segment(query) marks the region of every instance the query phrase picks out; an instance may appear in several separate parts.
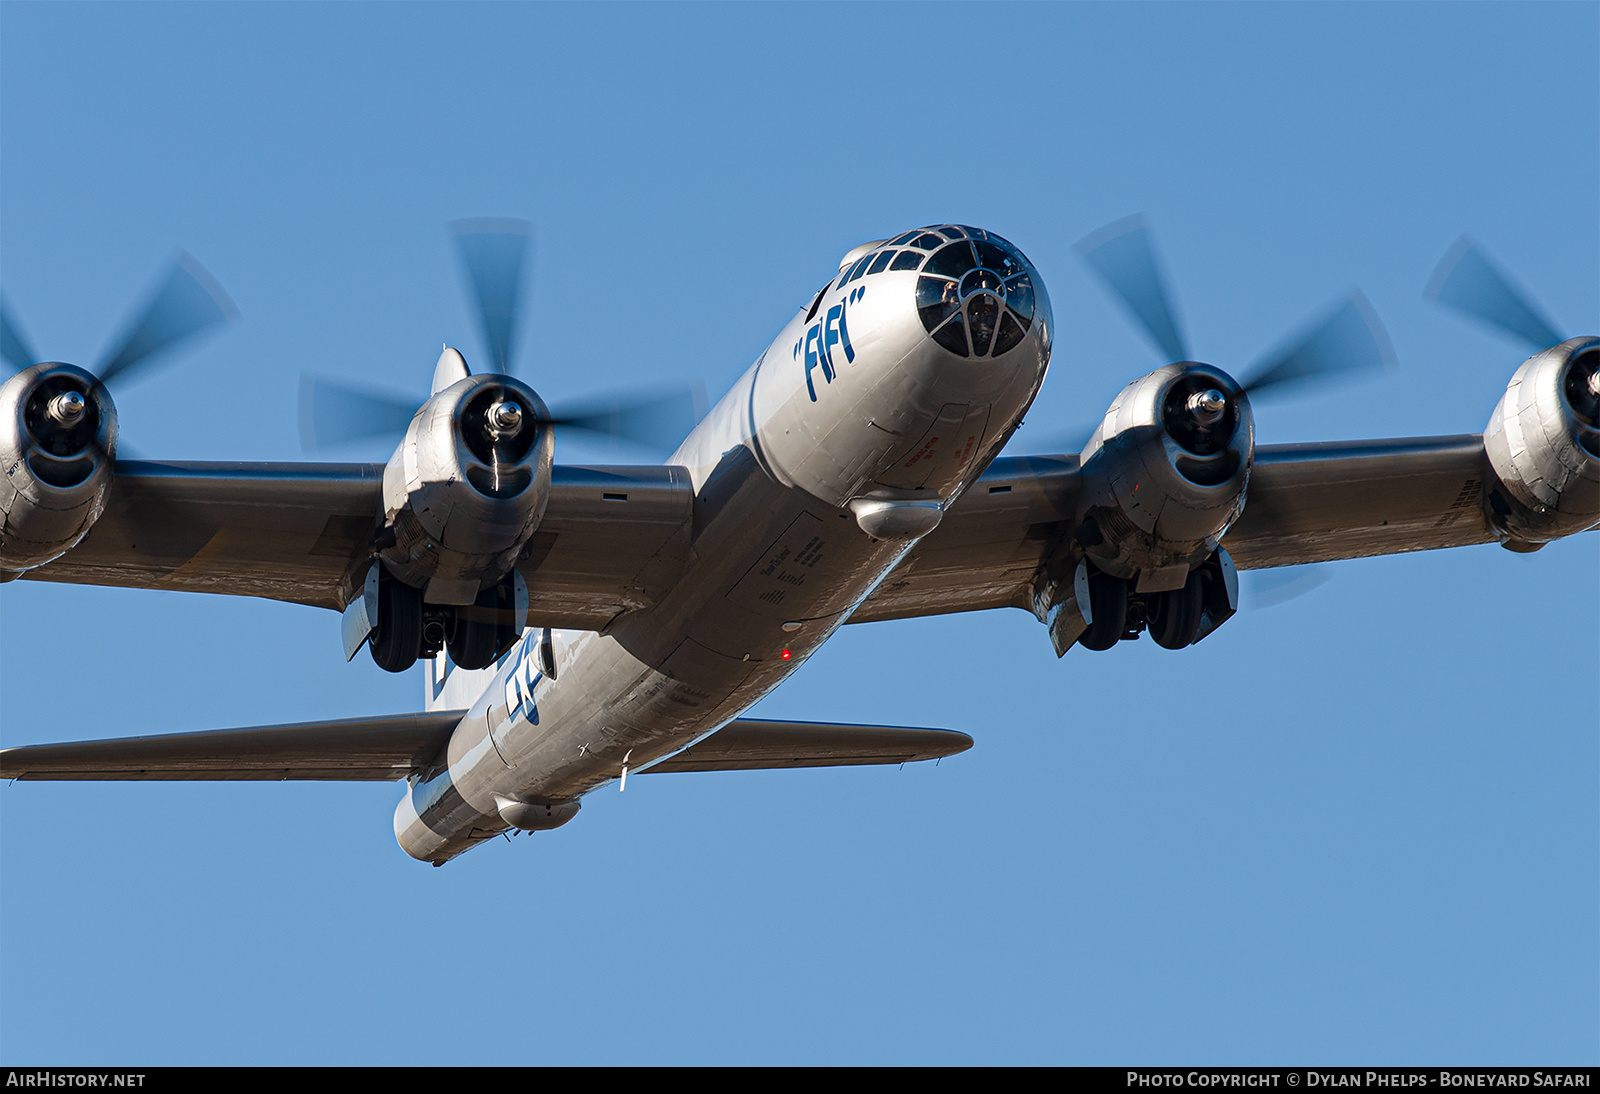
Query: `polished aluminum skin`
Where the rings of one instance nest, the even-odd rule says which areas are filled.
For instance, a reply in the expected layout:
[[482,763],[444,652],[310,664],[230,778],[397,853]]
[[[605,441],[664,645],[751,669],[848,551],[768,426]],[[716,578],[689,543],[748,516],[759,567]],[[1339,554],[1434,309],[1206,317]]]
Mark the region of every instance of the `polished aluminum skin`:
[[1600,426],[1595,409],[1600,401],[1600,338],[1573,338],[1533,355],[1519,368],[1492,414],[1484,435],[1485,452],[1501,489],[1490,493],[1486,500],[1492,524],[1508,547],[1530,551],[1550,540],[1592,527],[1600,518]]
[[436,391],[419,410],[383,474],[383,523],[393,529],[395,542],[378,553],[395,577],[423,591],[429,604],[471,605],[481,589],[506,576],[537,527],[549,499],[555,432],[539,420],[549,416],[544,404],[529,386],[507,375],[469,376],[459,352],[446,348],[436,369]]
[[1249,400],[1235,380],[1218,368],[1193,362],[1166,365],[1129,384],[1115,400],[1080,457],[1087,487],[1079,520],[1095,522],[1090,534],[1078,537],[1098,570],[1135,582],[1138,592],[1157,592],[1181,588],[1190,572],[1214,552],[1228,529],[1242,511],[1254,453],[1254,427]]
[[[437,605],[468,604],[477,590],[510,577],[523,636],[489,668],[463,670],[442,654],[427,659],[427,714],[0,749],[0,777],[11,779],[319,778],[407,780],[394,831],[407,853],[438,865],[496,834],[567,824],[588,792],[636,773],[900,762],[959,752],[971,739],[949,731],[761,722],[736,717],[789,675],[843,623],[1011,607],[1034,611],[1056,649],[1108,650],[1141,632],[1174,651],[1206,636],[1238,607],[1236,571],[1493,542],[1521,552],[1600,523],[1600,338],[1571,339],[1537,353],[1517,372],[1483,435],[1256,446],[1247,392],[1285,378],[1272,370],[1243,385],[1212,366],[1180,359],[1137,380],[1120,394],[1083,453],[995,457],[1032,402],[1050,359],[1052,312],[1039,275],[1011,244],[980,230],[943,224],[857,247],[663,466],[553,467],[549,412],[528,387],[504,374],[510,335],[494,340],[498,373],[474,376],[454,349],[439,357],[432,390],[389,464],[116,463],[116,414],[92,374],[66,366],[27,367],[0,390],[0,448],[6,456],[0,564],[28,579],[270,597],[345,612],[347,657],[378,624],[372,580],[383,565]],[[1330,341],[1317,334],[1285,361],[1315,370]]]
[[[975,241],[1004,254],[1013,278],[1037,276],[1011,245],[973,229],[913,233],[898,246],[870,249],[792,320],[669,461],[687,467],[696,491],[691,564],[660,602],[607,628],[555,643],[556,675],[536,671],[531,634],[508,656],[449,741],[443,770],[412,780],[395,816],[396,838],[413,857],[440,863],[534,814],[565,820],[576,810],[548,811],[709,735],[777,686],[835,631],[916,541],[915,533],[877,539],[866,528],[903,505],[925,529],[982,472],[1033,400],[1047,368],[1051,310],[1042,289],[1034,290],[1027,331],[1003,351],[972,338],[960,354],[933,339],[918,309],[916,269],[892,270],[894,257],[966,248],[970,257]],[[999,295],[980,281],[942,321],[994,327]],[[962,263],[983,272],[982,258],[961,257]],[[862,518],[851,503],[874,502]]]
[[117,430],[116,410],[104,386],[85,370],[70,364],[44,363],[20,370],[0,386],[0,580],[8,580],[63,555],[84,537],[103,510],[112,479]]

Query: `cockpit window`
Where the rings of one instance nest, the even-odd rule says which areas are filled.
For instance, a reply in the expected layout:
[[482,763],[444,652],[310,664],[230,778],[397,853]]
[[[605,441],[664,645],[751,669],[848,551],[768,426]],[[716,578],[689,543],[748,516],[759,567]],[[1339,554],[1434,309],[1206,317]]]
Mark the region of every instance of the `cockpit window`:
[[919,313],[926,327],[930,332],[959,310],[960,300],[956,282],[925,276],[918,279],[917,298]]
[[862,270],[873,255],[869,254],[862,257],[840,277],[836,287],[843,287],[844,284],[859,277]]
[[901,246],[909,243],[922,231],[919,229],[907,232],[895,238],[889,242],[888,246],[893,247]]
[[942,237],[929,233],[921,235],[909,245],[926,250],[933,250],[943,245],[945,241]]
[[1001,274],[1002,278],[1008,278],[1022,273],[1024,268],[1019,258],[992,243],[986,242],[975,242],[974,247],[981,265]]
[[915,251],[907,250],[899,253],[889,268],[894,271],[911,270],[917,269],[925,256]]
[[810,306],[806,316],[805,322],[810,323],[819,309],[821,301],[833,283],[831,281],[825,284],[819,289]]
[[928,262],[926,269],[927,273],[959,278],[977,265],[971,245],[965,242],[951,244],[936,253]]
[[943,347],[962,357],[970,357],[962,315],[958,312],[950,321],[933,333],[934,340]]
[[888,267],[893,257],[895,252],[891,251],[885,251],[879,254],[868,270],[868,274],[878,274]]

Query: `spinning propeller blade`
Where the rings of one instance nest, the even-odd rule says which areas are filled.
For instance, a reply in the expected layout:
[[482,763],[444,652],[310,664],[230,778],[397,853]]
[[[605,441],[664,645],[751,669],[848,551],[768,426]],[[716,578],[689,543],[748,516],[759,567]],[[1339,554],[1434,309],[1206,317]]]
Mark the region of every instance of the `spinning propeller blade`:
[[144,307],[129,323],[123,334],[92,371],[105,383],[147,367],[152,360],[179,343],[213,326],[230,321],[238,315],[234,305],[214,279],[190,256],[180,252],[171,265],[164,280]]
[[459,220],[452,225],[460,258],[471,288],[485,342],[495,372],[510,374],[520,310],[521,285],[532,238],[532,227],[528,222],[512,219]]
[[1384,328],[1364,294],[1355,288],[1321,320],[1313,323],[1284,347],[1266,356],[1250,369],[1242,382],[1245,391],[1253,397],[1266,390],[1276,395],[1282,386],[1320,378],[1337,373],[1389,368],[1395,364],[1394,351]]
[[1559,344],[1563,338],[1527,295],[1513,284],[1468,237],[1462,235],[1443,257],[1424,291],[1425,297],[1458,310],[1479,321],[1498,328],[1527,343],[1536,350]]
[[1139,324],[1150,339],[1171,361],[1189,360],[1189,354],[1177,320],[1175,307],[1153,250],[1152,235],[1143,215],[1134,215],[1110,224],[1077,243],[1080,254]]
[[309,452],[373,436],[403,433],[418,409],[416,401],[403,395],[370,389],[356,389],[302,374],[299,399],[299,425],[303,450]]
[[596,435],[625,440],[651,448],[671,448],[683,440],[705,412],[705,392],[699,384],[660,388],[649,394],[633,392],[595,396],[580,400],[568,400],[552,410],[551,423],[563,429],[581,430]]
[[0,358],[9,364],[16,370],[24,369],[39,361],[9,306],[4,300],[0,298]]

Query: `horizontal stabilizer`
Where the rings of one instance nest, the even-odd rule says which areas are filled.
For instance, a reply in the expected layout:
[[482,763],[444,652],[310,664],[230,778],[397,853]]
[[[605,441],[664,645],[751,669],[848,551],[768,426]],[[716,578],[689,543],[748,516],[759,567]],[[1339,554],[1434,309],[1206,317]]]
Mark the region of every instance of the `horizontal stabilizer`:
[[972,738],[960,732],[939,729],[738,719],[700,742],[638,773],[642,774],[699,771],[713,771],[888,764],[934,759],[968,750],[973,744]]
[[[309,780],[394,781],[431,764],[466,711],[457,710],[356,719],[17,747],[0,750],[0,778],[39,780]],[[965,734],[946,730],[738,719],[710,737],[639,773],[894,764],[937,758],[967,750],[974,742]]]
[[405,778],[412,770],[426,766],[442,749],[465,712],[457,710],[152,736],[18,747],[0,750],[0,778],[40,780],[314,780],[391,781]]

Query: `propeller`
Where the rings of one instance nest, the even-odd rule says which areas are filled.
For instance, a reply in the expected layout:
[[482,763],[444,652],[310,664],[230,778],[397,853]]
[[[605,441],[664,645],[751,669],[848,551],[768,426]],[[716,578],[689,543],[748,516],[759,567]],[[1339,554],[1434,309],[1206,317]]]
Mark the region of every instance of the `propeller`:
[[[1396,363],[1392,345],[1370,302],[1359,289],[1352,289],[1322,313],[1248,366],[1240,378],[1242,390],[1251,397],[1284,393],[1297,385],[1339,374],[1390,368]],[[1111,223],[1081,240],[1076,249],[1156,349],[1173,362],[1192,360],[1173,297],[1154,246],[1154,236],[1144,216],[1137,214]],[[1098,422],[1071,430],[1032,437],[1064,451],[1081,451],[1097,428]]]
[[[528,222],[514,219],[479,219],[454,222],[451,226],[464,278],[493,371],[506,376],[512,374],[522,313],[525,273],[533,247],[533,228]],[[704,389],[698,385],[681,385],[597,396],[553,405],[544,424],[656,448],[669,447],[681,440],[705,412]],[[305,375],[300,386],[300,427],[303,448],[309,452],[355,440],[404,432],[416,411],[416,401],[401,393],[353,387]]]
[[[1306,325],[1277,350],[1262,357],[1247,370],[1241,384],[1248,395],[1269,391],[1275,394],[1292,385],[1340,373],[1393,366],[1393,347],[1369,302],[1359,290],[1352,290],[1318,320]],[[1178,320],[1176,309],[1153,244],[1153,235],[1144,216],[1136,214],[1113,223],[1088,236],[1077,245],[1081,255],[1151,341],[1171,361],[1192,360]]]
[[[567,430],[581,431],[598,437],[621,439],[654,448],[677,444],[704,413],[704,392],[697,384],[642,393],[602,395],[556,403],[545,423]],[[402,393],[352,387],[309,376],[302,376],[300,390],[300,425],[302,444],[307,452],[376,436],[390,436],[405,431],[418,408],[415,400]]]
[[[90,370],[98,390],[117,380],[124,384],[163,360],[174,348],[209,329],[236,319],[238,312],[222,288],[193,257],[180,251],[171,261],[148,299],[129,319],[123,329]],[[0,356],[15,369],[23,369],[40,362],[10,308],[0,300]],[[51,411],[67,429],[86,419],[81,396],[75,402],[59,395],[60,408]],[[113,456],[92,436],[88,443],[108,459]]]
[[1469,237],[1463,235],[1448,250],[1433,273],[1424,291],[1424,297],[1455,309],[1483,323],[1501,330],[1539,350],[1563,342],[1563,337],[1524,291],[1516,286]]

